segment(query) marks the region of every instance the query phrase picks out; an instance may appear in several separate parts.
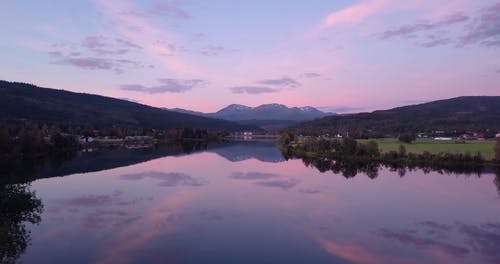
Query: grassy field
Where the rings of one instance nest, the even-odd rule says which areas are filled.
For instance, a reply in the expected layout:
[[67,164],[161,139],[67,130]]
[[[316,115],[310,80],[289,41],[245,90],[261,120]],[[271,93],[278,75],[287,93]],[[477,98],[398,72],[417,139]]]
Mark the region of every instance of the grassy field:
[[[479,152],[488,160],[494,159],[494,151],[495,141],[491,140],[483,141],[468,141],[464,142],[446,141],[438,141],[431,139],[418,139],[410,144],[405,144],[395,139],[376,139],[375,141],[379,144],[379,149],[383,152],[393,151],[398,151],[398,149],[401,144],[405,146],[407,152],[416,153],[421,153],[425,151],[432,153],[446,152],[451,153],[469,153],[474,154]],[[365,142],[369,140],[360,140],[358,141]]]

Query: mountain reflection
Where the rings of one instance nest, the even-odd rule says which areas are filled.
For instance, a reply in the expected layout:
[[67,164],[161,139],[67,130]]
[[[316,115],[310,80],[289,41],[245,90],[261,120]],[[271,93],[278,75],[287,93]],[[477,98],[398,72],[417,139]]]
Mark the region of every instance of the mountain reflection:
[[215,153],[224,158],[232,162],[236,162],[250,159],[254,158],[260,161],[274,163],[284,162],[285,160],[281,152],[276,146],[276,141],[234,141],[224,145],[220,146],[216,148],[210,149],[209,147],[208,151]]
[[30,191],[28,185],[17,184],[15,185],[6,185],[0,186],[0,263],[16,263],[18,258],[23,254],[30,242],[30,233],[26,228],[25,223],[39,224],[41,220],[40,214],[42,213],[43,206],[41,200],[36,197],[34,192]]
[[276,163],[285,161],[281,153],[275,146],[275,141],[231,141],[226,143],[186,142],[133,149],[124,148],[100,149],[78,153],[77,155],[61,159],[57,157],[49,157],[45,160],[39,160],[35,162],[18,164],[16,166],[5,168],[0,168],[0,172],[4,174],[0,179],[0,183],[23,183],[38,179],[64,176],[73,174],[94,172],[132,165],[168,156],[180,156],[203,151],[214,153],[232,162],[236,162],[253,158],[265,162],[269,162]]

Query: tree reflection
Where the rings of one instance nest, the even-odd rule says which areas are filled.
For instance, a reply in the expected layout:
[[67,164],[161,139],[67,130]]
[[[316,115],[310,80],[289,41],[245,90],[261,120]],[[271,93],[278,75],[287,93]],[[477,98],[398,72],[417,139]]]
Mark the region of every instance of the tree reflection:
[[497,189],[497,191],[500,195],[500,168],[496,168],[495,172],[496,176],[494,180],[494,183]]
[[36,224],[40,223],[41,219],[40,215],[43,209],[42,201],[36,197],[34,192],[29,190],[29,185],[25,184],[13,184],[9,185],[0,185],[0,263],[15,263],[18,258],[24,253],[30,241],[30,233],[26,228],[26,223]]
[[341,173],[344,177],[349,178],[355,177],[358,173],[364,173],[373,180],[378,176],[378,172],[381,165],[376,162],[372,162],[359,159],[339,159],[317,158],[309,158],[301,158],[304,164],[309,167],[313,167],[317,168],[320,172],[325,173],[323,172],[331,171],[336,174]]
[[[341,174],[347,178],[352,178],[359,174],[364,174],[373,179],[377,178],[380,168],[386,168],[393,172],[397,172],[400,177],[404,177],[408,171],[409,172],[419,170],[425,173],[436,172],[442,174],[463,174],[468,175],[475,174],[479,177],[484,172],[490,172],[493,170],[496,176],[494,182],[498,192],[500,195],[500,167],[487,167],[463,164],[459,164],[459,166],[452,166],[448,164],[410,164],[394,162],[385,162],[378,160],[373,160],[362,158],[351,157],[334,159],[322,157],[301,157],[302,162],[308,167],[313,167],[324,173],[330,171],[336,174]],[[284,151],[283,154],[286,159],[298,158]]]

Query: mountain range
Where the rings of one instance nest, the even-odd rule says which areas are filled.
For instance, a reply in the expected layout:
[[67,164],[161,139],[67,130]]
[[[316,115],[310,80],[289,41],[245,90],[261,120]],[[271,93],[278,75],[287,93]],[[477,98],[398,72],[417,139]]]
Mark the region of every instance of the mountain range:
[[214,113],[203,113],[179,108],[169,109],[167,110],[183,113],[232,121],[246,125],[255,125],[263,128],[267,130],[292,126],[304,121],[307,121],[333,114],[323,112],[313,107],[308,106],[304,107],[288,107],[282,104],[263,104],[257,107],[253,107],[237,104],[232,104]]
[[279,104],[266,104],[255,107],[233,104],[213,113],[204,113],[180,109],[161,109],[129,101],[103,96],[38,87],[30,84],[0,81],[0,121],[19,120],[29,120],[48,123],[73,124],[80,125],[90,124],[97,128],[117,126],[143,128],[164,129],[186,127],[231,131],[261,131],[292,126],[298,131],[305,133],[349,133],[354,136],[370,136],[374,137],[403,132],[455,131],[459,133],[463,131],[484,131],[494,133],[500,132],[500,96],[465,96],[384,110],[380,110],[369,113],[364,113],[337,115],[320,111],[312,107],[289,107]]
[[339,133],[344,134],[347,132],[354,136],[368,135],[374,137],[403,132],[426,132],[445,131],[453,133],[459,133],[469,131],[490,131],[490,133],[498,133],[500,130],[500,96],[463,96],[454,98],[429,102],[421,104],[399,107],[387,110],[379,110],[369,113],[363,113],[329,116],[299,124],[296,129],[304,133]]
[[170,109],[168,110],[184,113],[221,119],[234,121],[255,120],[279,120],[302,121],[311,120],[333,114],[323,112],[313,107],[308,106],[304,107],[288,107],[282,104],[272,103],[274,104],[263,104],[257,107],[253,107],[237,104],[232,104],[214,113],[204,113],[178,108]]
[[160,129],[187,127],[216,130],[237,131],[262,131],[262,129],[254,125],[244,125],[229,121],[196,115],[181,113],[153,107],[125,100],[91,94],[79,93],[40,87],[34,85],[14,82],[0,81],[0,120],[29,120],[50,123],[85,124],[91,124],[96,127],[108,127],[115,126]]

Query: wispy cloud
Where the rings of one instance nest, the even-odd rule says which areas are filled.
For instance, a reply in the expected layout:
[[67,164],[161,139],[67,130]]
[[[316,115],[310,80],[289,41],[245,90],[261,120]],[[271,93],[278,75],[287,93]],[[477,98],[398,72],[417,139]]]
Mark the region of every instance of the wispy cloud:
[[89,51],[94,53],[98,55],[121,55],[129,52],[132,50],[141,50],[141,47],[127,40],[119,38],[107,38],[103,36],[87,36],[82,42],[82,46]]
[[339,113],[350,113],[359,112],[365,110],[365,108],[359,107],[341,106],[318,106],[314,108],[316,108],[324,112]]
[[295,80],[289,77],[285,77],[287,76],[281,78],[275,79],[268,79],[262,80],[257,82],[257,84],[270,85],[274,86],[287,87],[295,88],[301,86],[301,84]]
[[496,4],[488,7],[481,10],[479,16],[475,18],[473,22],[469,27],[467,33],[460,40],[459,45],[462,46],[478,43],[487,46],[500,46],[500,3]]
[[[138,45],[144,48],[145,55],[149,55],[153,59],[160,62],[164,66],[167,71],[180,75],[195,74],[200,74],[199,69],[185,58],[181,57],[179,52],[173,52],[172,45],[181,41],[181,38],[172,32],[157,26],[149,21],[150,16],[144,14],[148,11],[128,0],[121,1],[115,0],[95,0],[101,12],[108,18],[119,34],[129,41]],[[168,7],[159,5],[155,8],[150,9],[149,12],[153,10],[158,14],[169,14],[173,17],[184,17],[183,12],[178,10],[172,6]]]
[[423,42],[422,41],[419,45],[423,47],[430,48],[442,45],[446,45],[451,43],[454,41],[450,38],[445,36],[445,37],[433,34],[427,36],[427,40]]
[[446,27],[455,24],[465,22],[470,18],[462,13],[455,13],[448,16],[438,21],[421,21],[410,24],[403,25],[394,29],[387,30],[381,33],[377,34],[380,39],[388,39],[396,37],[402,37],[409,36],[416,33],[423,31],[434,30],[440,28]]
[[141,62],[125,59],[117,59],[101,57],[82,57],[80,53],[76,52],[72,52],[67,54],[64,54],[58,51],[47,52],[52,59],[52,63],[62,65],[69,65],[78,68],[88,70],[109,70],[113,71],[118,74],[124,73],[124,68],[131,67],[146,67],[140,63]]
[[352,25],[357,24],[362,22],[368,18],[384,10],[389,1],[385,0],[372,0],[370,1],[363,1],[359,3],[331,13],[323,20],[320,26],[320,29],[327,29],[336,27],[342,25]]
[[[427,39],[422,41],[417,41],[417,44],[423,47],[433,47],[455,43],[457,47],[463,47],[468,45],[475,44],[486,46],[500,46],[500,2],[482,9],[477,13],[470,15],[465,15],[464,12],[457,12],[434,21],[424,20],[404,25],[375,34],[380,39],[391,39],[399,37],[412,38],[417,38],[419,33],[430,31],[433,33],[427,35]],[[458,33],[449,32],[448,28],[459,25],[464,25]],[[459,37],[452,38],[453,35],[458,35]]]
[[167,19],[189,19],[192,17],[191,16],[188,12],[181,8],[180,3],[180,1],[174,1],[170,2],[166,2],[156,3],[149,9],[149,14],[157,15]]
[[279,88],[275,88],[259,86],[238,86],[229,88],[232,92],[232,93],[239,94],[245,94],[243,93],[250,94],[255,94],[274,93],[278,92],[281,90]]
[[308,73],[304,73],[299,76],[302,78],[309,78],[309,79],[313,78],[317,78],[322,77],[322,74],[317,73],[313,72],[306,72]]
[[193,37],[193,40],[198,41],[202,41],[206,40],[207,37],[206,34],[205,34],[201,32],[198,32],[200,33],[196,33]]
[[129,41],[119,38],[112,38],[101,36],[86,36],[79,44],[63,43],[53,44],[52,47],[54,50],[48,52],[53,64],[68,65],[82,69],[93,70],[111,70],[119,74],[124,72],[125,68],[129,67],[144,68],[153,66],[146,66],[140,62],[121,56],[133,51],[138,51],[143,48]]
[[202,48],[200,52],[202,55],[211,56],[215,56],[219,55],[223,52],[227,50],[225,47],[218,45],[209,45],[207,46]]
[[177,79],[163,78],[164,79],[159,79],[160,85],[152,86],[146,86],[138,84],[126,84],[120,85],[120,89],[126,91],[132,91],[146,93],[150,94],[169,93],[183,93],[192,90],[193,88],[205,86],[207,82],[203,80],[197,79],[181,80]]

